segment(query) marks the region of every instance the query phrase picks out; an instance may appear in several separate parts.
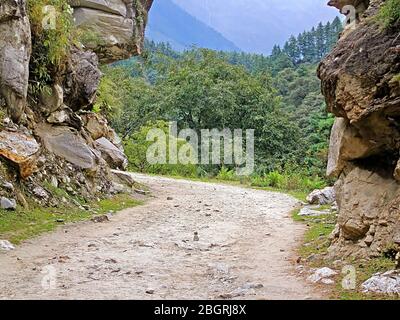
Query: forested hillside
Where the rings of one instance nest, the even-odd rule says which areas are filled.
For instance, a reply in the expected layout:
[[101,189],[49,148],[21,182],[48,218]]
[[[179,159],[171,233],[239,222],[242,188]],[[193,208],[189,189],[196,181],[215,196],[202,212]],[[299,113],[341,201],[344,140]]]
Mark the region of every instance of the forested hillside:
[[[180,53],[173,50],[169,44],[150,41],[146,44],[147,50],[144,58],[135,58],[104,69],[106,75],[102,80],[101,91],[96,107],[111,118],[112,124],[125,139],[128,150],[138,149],[143,141],[139,141],[138,132],[142,132],[141,139],[145,137],[143,130],[147,130],[159,121],[177,121],[179,128],[206,129],[219,129],[228,128],[255,129],[256,183],[269,185],[282,181],[286,175],[295,176],[295,187],[302,183],[310,188],[320,185],[325,172],[329,133],[334,119],[326,113],[324,100],[320,92],[319,82],[316,76],[316,64],[322,55],[330,50],[341,29],[340,19],[336,19],[333,23],[322,25],[297,37],[292,36],[282,49],[277,46],[271,56],[233,52],[220,52],[203,49],[194,49]],[[207,176],[230,175],[233,167],[211,166],[199,166],[183,170],[184,174]],[[157,173],[180,173],[179,166],[144,167],[143,162],[131,158],[132,169]],[[308,39],[307,46],[302,43],[304,38]],[[271,175],[278,176],[271,182]],[[135,148],[128,146],[135,143]]]

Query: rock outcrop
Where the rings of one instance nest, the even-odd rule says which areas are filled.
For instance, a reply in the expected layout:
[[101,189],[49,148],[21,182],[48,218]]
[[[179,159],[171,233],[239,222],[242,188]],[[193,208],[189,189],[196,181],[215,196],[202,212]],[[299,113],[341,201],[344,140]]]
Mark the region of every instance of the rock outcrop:
[[26,0],[2,0],[0,3],[0,94],[4,99],[9,113],[13,120],[19,121],[25,109],[28,89],[29,65],[31,50],[31,40],[30,25],[26,10]]
[[144,39],[145,26],[147,21],[147,14],[152,4],[153,0],[70,0],[70,4],[74,9],[74,17],[76,24],[85,32],[86,38],[85,45],[96,52],[102,62],[110,62],[127,58],[134,54],[140,54],[141,52]]
[[400,187],[398,183],[400,176],[399,162],[400,148],[400,24],[385,29],[376,21],[375,17],[383,1],[379,0],[371,0],[368,7],[354,30],[346,30],[336,46],[320,65],[318,72],[329,111],[337,116],[331,136],[328,172],[329,176],[338,178],[335,188],[339,211],[338,224],[330,250],[331,256],[354,256],[371,257],[381,255],[389,247],[400,245]]
[[[36,96],[29,96],[28,91],[30,58],[36,37],[31,35],[31,28],[28,16],[26,0],[1,0],[0,7],[0,196],[14,204],[14,198],[22,206],[28,206],[27,196],[41,205],[57,206],[58,204],[52,196],[55,187],[61,189],[73,196],[79,196],[85,199],[95,199],[125,189],[116,186],[110,168],[126,169],[127,162],[120,139],[104,117],[91,111],[96,99],[101,76],[99,65],[139,54],[143,44],[145,23],[153,0],[66,0],[74,9],[73,15],[77,26],[86,37],[82,38],[82,46],[71,42],[66,57],[56,72],[50,70],[49,74],[53,76],[46,84],[46,89]],[[98,35],[97,41],[93,42],[84,39],[93,39],[93,35]],[[7,207],[5,199],[2,206]]]

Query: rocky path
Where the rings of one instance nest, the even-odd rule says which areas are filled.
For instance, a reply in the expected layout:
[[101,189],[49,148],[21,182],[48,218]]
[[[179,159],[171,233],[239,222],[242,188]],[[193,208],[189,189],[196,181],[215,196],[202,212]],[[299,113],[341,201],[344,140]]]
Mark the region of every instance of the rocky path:
[[[57,231],[26,242],[15,250],[7,253],[0,252],[0,298],[27,299],[35,298],[76,299],[198,299],[230,298],[243,299],[318,299],[322,296],[295,274],[292,262],[295,258],[293,251],[304,230],[304,225],[293,222],[289,213],[296,204],[296,200],[284,194],[245,189],[239,187],[135,175],[135,179],[150,186],[155,197],[142,206],[126,210],[112,217],[110,222],[100,223],[86,222],[61,227]],[[194,232],[198,232],[199,241],[194,241]]]

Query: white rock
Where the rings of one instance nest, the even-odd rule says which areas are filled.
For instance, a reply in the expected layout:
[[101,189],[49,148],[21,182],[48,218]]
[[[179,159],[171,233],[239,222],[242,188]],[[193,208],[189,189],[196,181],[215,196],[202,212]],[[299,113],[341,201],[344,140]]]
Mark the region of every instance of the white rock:
[[1,209],[8,210],[16,210],[17,205],[15,200],[14,199],[10,199],[3,197],[1,197],[0,201],[0,205]]
[[69,121],[69,115],[67,111],[65,110],[62,110],[54,112],[47,118],[47,122],[54,124],[60,124],[66,122],[68,119]]
[[318,216],[322,215],[331,214],[331,211],[329,210],[315,210],[311,208],[313,207],[305,207],[301,209],[298,215],[301,216]]
[[325,283],[327,279],[337,275],[337,272],[329,268],[325,267],[324,268],[316,269],[313,270],[313,274],[308,277],[307,279],[312,282],[315,283],[320,282]]
[[14,191],[14,187],[12,183],[8,182],[4,182],[2,185],[3,188],[8,190],[10,191]]
[[308,195],[306,199],[308,203],[313,204],[319,204],[321,205],[332,204],[336,201],[335,192],[333,187],[327,187],[321,190],[315,190]]
[[383,273],[376,273],[369,279],[362,284],[362,288],[364,293],[372,292],[376,293],[391,294],[400,294],[400,270],[393,270]]
[[327,285],[330,285],[335,283],[332,279],[326,278],[322,279],[321,278],[320,282]]
[[5,240],[0,240],[0,249],[6,251],[14,250],[15,248],[9,241]]

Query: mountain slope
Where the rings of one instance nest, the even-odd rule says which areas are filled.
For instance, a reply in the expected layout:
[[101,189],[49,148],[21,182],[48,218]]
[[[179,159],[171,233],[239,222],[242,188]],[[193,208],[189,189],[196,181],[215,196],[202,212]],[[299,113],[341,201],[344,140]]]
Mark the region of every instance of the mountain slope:
[[191,46],[203,47],[216,50],[233,51],[240,51],[240,49],[233,43],[225,38],[221,34],[189,14],[170,0],[160,0],[155,1],[149,16],[149,22],[146,37],[157,42],[168,42],[177,50],[182,50]]

